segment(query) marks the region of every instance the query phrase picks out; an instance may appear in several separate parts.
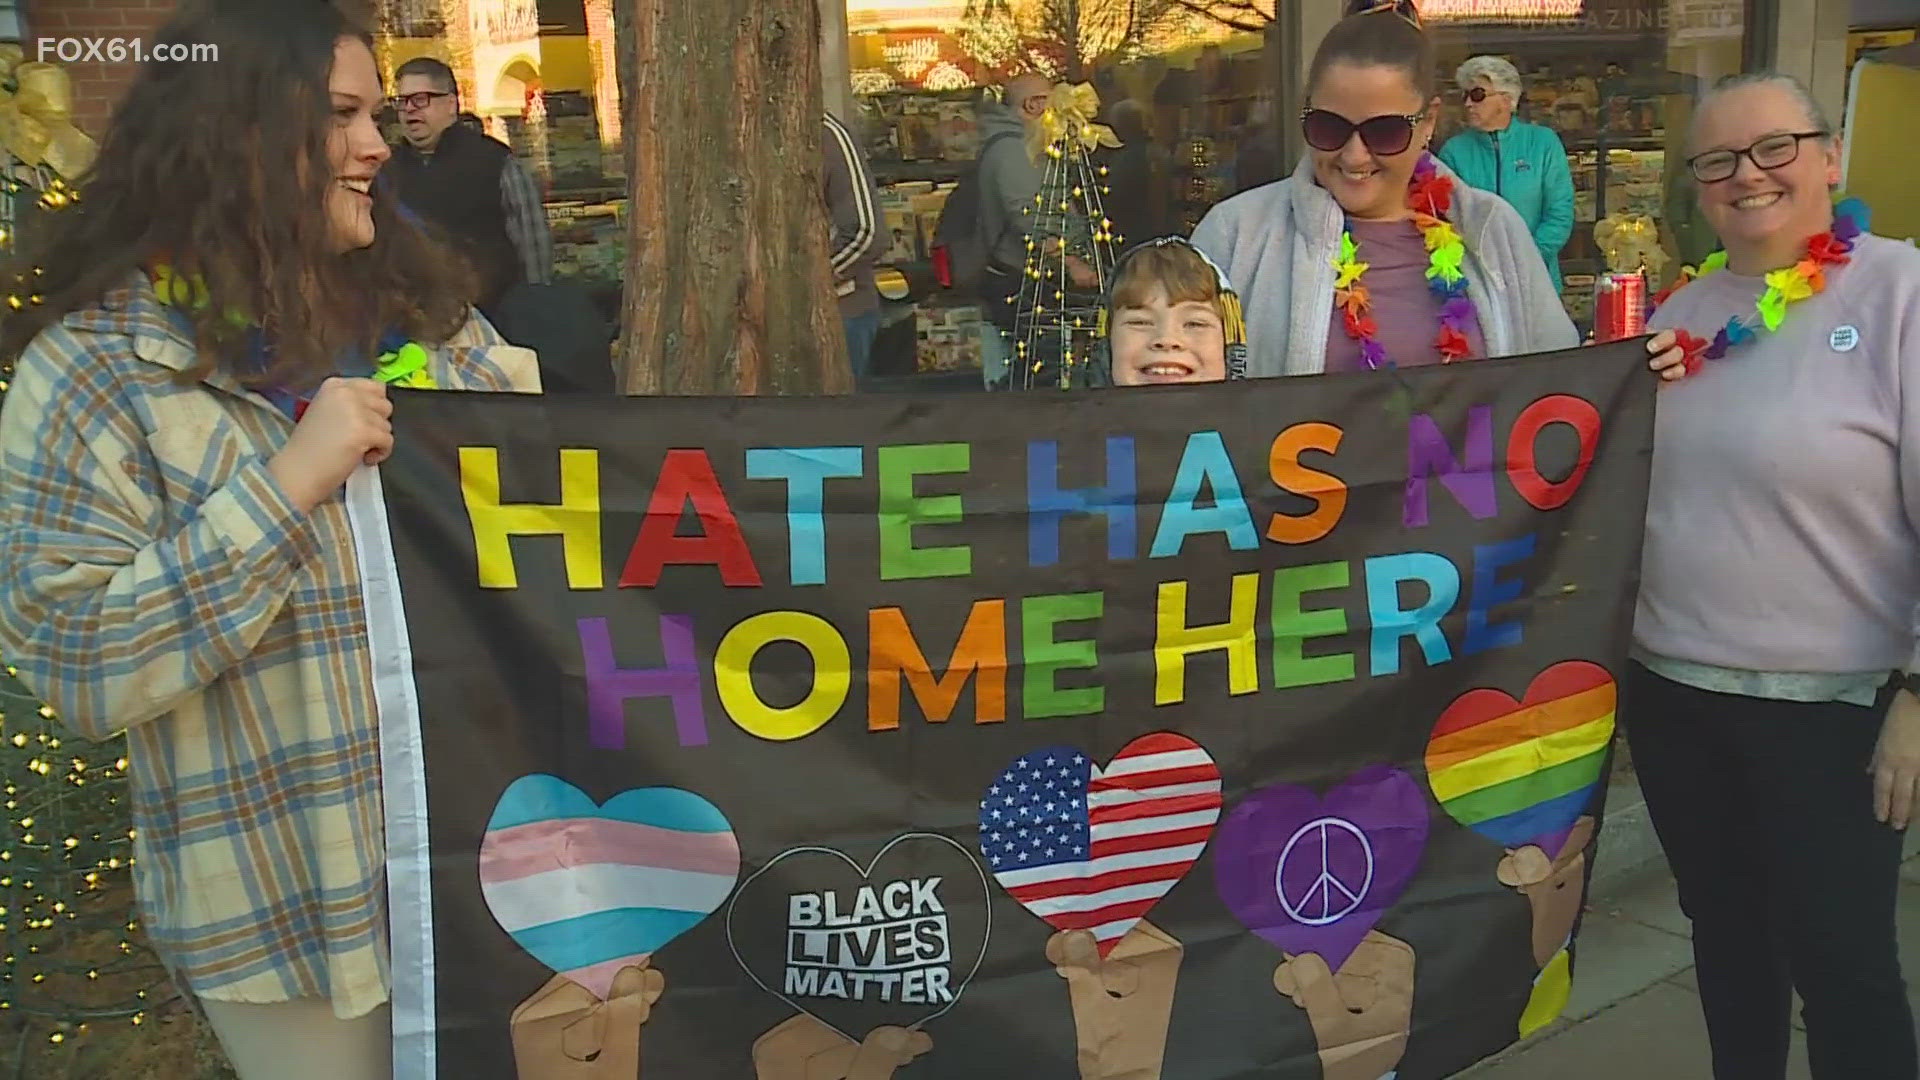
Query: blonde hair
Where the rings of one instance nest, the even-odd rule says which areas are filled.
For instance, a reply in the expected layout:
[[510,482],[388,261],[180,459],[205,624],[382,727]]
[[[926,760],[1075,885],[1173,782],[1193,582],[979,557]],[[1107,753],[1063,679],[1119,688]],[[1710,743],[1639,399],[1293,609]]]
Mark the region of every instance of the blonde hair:
[[1148,306],[1157,291],[1163,291],[1168,305],[1194,301],[1210,305],[1221,318],[1226,342],[1232,344],[1245,342],[1245,324],[1239,296],[1225,285],[1221,270],[1188,241],[1171,240],[1151,242],[1125,256],[1113,284],[1107,309],[1101,312],[1102,332],[1106,331],[1108,312]]

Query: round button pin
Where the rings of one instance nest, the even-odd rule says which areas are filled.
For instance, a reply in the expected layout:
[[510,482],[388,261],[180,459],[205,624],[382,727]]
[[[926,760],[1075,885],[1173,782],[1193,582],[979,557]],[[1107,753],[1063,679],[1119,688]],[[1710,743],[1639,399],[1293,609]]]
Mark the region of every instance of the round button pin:
[[1830,346],[1835,351],[1844,353],[1853,351],[1859,343],[1860,336],[1857,327],[1846,325],[1835,328],[1830,335]]

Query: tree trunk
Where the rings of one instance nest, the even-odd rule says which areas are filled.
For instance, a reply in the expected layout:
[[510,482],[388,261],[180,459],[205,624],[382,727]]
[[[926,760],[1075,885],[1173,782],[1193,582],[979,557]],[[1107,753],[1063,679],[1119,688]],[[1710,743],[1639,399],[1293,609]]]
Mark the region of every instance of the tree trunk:
[[623,328],[617,364],[627,394],[792,394],[848,391],[852,382],[829,269],[828,224],[822,190],[822,120],[816,0],[630,0],[616,5],[629,194]]

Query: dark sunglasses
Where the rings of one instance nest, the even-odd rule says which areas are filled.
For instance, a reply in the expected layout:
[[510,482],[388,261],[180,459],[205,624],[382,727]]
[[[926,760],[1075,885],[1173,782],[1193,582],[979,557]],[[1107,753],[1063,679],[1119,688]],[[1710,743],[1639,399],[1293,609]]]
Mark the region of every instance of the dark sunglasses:
[[439,98],[453,96],[450,92],[430,91],[422,91],[404,95],[397,95],[390,99],[391,103],[395,109],[411,109],[416,111],[424,109],[433,101]]
[[1466,101],[1477,104],[1485,101],[1490,95],[1490,91],[1484,87],[1474,87],[1465,91],[1463,95]]
[[1409,115],[1383,115],[1370,118],[1357,124],[1338,114],[1325,110],[1308,108],[1301,113],[1302,130],[1306,142],[1315,149],[1324,152],[1334,152],[1343,148],[1357,131],[1368,151],[1379,156],[1393,156],[1404,152],[1411,146],[1416,126],[1425,118],[1425,112]]

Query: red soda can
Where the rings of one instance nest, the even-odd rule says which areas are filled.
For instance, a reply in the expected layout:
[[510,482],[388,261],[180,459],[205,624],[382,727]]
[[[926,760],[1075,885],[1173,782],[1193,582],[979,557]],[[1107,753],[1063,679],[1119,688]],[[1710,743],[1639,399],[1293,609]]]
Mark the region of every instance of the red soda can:
[[1645,333],[1647,322],[1647,294],[1645,277],[1640,273],[1609,273],[1598,275],[1595,282],[1594,339],[1600,342],[1616,341],[1636,337]]
[[951,258],[948,247],[944,244],[933,246],[931,253],[931,259],[936,281],[942,288],[954,288],[951,266]]

